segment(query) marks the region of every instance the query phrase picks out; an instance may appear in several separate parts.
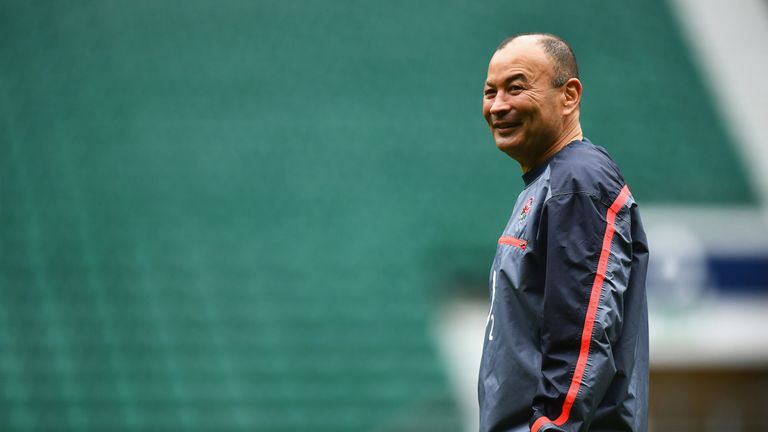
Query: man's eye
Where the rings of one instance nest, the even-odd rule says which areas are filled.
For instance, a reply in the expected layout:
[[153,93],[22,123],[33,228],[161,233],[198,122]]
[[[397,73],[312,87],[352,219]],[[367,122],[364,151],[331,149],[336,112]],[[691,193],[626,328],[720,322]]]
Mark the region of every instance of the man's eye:
[[484,96],[487,98],[491,98],[495,96],[496,95],[496,91],[491,89],[488,89],[484,91]]
[[522,86],[518,85],[513,85],[509,87],[508,90],[511,93],[518,93],[525,89]]

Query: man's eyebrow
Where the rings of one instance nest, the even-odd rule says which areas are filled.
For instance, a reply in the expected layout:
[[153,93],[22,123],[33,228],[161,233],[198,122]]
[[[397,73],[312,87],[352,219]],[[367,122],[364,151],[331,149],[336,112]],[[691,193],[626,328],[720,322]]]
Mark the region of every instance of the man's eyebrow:
[[[519,80],[525,82],[523,83],[527,83],[528,81],[527,77],[522,73],[516,73],[504,79],[504,84],[514,81]],[[494,86],[491,82],[487,81],[486,80],[485,85],[489,87],[494,87]]]
[[526,76],[522,73],[516,73],[509,77],[504,80],[505,83],[507,83],[518,80],[522,81],[526,83],[528,82],[528,80]]

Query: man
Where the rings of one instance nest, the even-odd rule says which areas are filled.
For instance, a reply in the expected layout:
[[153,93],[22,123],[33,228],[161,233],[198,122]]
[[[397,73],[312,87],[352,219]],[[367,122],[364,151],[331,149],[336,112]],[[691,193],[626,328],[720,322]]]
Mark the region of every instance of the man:
[[573,50],[559,37],[548,34],[526,34],[504,40],[489,63],[482,110],[498,148],[521,164],[525,184],[498,244],[490,278],[491,305],[488,317],[479,379],[480,431],[643,431],[647,430],[648,340],[645,280],[648,256],[647,242],[635,202],[617,166],[604,149],[583,138],[579,118],[582,89]]

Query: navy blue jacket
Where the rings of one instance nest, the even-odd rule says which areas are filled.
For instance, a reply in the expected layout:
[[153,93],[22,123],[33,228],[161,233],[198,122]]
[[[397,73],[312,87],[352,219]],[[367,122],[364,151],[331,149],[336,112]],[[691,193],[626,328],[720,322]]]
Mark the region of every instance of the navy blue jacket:
[[543,164],[524,174],[525,189],[520,194],[508,223],[499,241],[490,277],[491,306],[488,317],[479,380],[480,432],[565,431],[647,431],[648,360],[648,336],[645,282],[648,258],[648,246],[637,206],[617,166],[604,149],[586,140],[572,142]]

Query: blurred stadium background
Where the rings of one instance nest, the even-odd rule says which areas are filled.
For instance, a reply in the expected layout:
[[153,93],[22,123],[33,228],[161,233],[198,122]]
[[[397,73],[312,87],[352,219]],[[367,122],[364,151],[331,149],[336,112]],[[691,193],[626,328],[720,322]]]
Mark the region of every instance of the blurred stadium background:
[[645,2],[371,1],[17,1],[1,0],[0,15],[0,431],[476,431],[475,382],[487,302],[487,275],[498,235],[522,185],[517,165],[496,150],[479,113],[486,64],[497,43],[509,33],[551,31],[573,42],[584,81],[583,124],[587,136],[615,156],[642,208],[651,241],[652,426],[654,431],[768,431],[768,264],[768,82],[768,3],[763,0],[650,0]]

